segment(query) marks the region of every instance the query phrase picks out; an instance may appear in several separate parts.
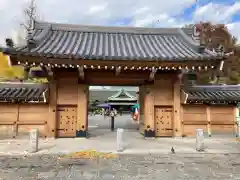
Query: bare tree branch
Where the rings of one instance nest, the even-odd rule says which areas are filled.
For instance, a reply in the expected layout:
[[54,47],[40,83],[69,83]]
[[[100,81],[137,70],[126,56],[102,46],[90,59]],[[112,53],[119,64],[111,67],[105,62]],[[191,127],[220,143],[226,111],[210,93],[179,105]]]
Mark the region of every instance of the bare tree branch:
[[30,2],[26,8],[24,9],[25,21],[26,22],[20,23],[21,28],[22,26],[29,34],[32,31],[33,27],[33,23],[36,19],[37,17],[36,15],[37,11],[36,0],[30,0]]

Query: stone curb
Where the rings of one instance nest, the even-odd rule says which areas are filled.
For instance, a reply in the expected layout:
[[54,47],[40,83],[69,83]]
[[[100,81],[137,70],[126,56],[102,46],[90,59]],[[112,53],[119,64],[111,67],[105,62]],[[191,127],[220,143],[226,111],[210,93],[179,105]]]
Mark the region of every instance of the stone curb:
[[[175,155],[182,155],[187,154],[187,155],[191,154],[192,156],[197,155],[214,154],[218,155],[225,154],[240,154],[240,152],[236,152],[218,151],[212,151],[201,152],[193,151],[177,152],[174,154],[171,153],[171,152],[155,150],[136,150],[132,149],[134,150],[127,150],[120,152],[115,151],[117,150],[106,150],[100,151],[102,150],[96,150],[97,152],[110,153],[121,155],[144,155],[148,154],[159,155],[164,155],[168,154]],[[0,152],[0,156],[29,156],[46,155],[64,155],[73,153],[78,151],[71,151],[53,152],[42,152],[40,151],[35,153],[25,152]],[[81,151],[85,151],[83,150],[79,150],[79,153]]]

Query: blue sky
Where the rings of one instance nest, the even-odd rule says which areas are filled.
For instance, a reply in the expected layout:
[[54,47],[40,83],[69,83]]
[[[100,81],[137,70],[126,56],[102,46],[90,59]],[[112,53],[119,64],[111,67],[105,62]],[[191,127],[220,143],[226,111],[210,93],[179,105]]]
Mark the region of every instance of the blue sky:
[[[234,0],[216,0],[212,1],[208,0],[199,0],[198,3],[193,4],[191,7],[187,8],[184,10],[182,15],[181,18],[183,18],[183,19],[191,21],[194,14],[194,12],[196,12],[199,7],[203,7],[206,6],[211,3],[214,4],[230,6],[235,4],[238,1]],[[228,22],[239,22],[240,20],[240,8],[237,13],[237,11],[232,15],[231,19],[232,20]]]
[[[64,23],[95,25],[127,26],[158,27],[181,27],[186,24],[195,23],[202,21],[209,21],[213,23],[222,23],[226,24],[230,32],[240,40],[240,0],[198,0],[198,4],[195,0],[36,0],[37,3],[38,19],[44,21]],[[0,33],[0,45],[4,45],[4,40],[7,36],[13,38],[16,43],[25,36],[19,24],[24,22],[25,20],[23,9],[28,6],[29,0],[0,0],[0,20],[1,24]]]
[[[209,21],[213,23],[223,23],[227,25],[231,33],[240,39],[240,0],[198,0],[198,4],[195,0],[80,0],[36,0],[38,9],[38,18],[41,20],[54,22],[80,24],[104,25],[119,26],[123,25],[128,26],[162,27],[180,27],[186,24],[192,23],[196,23],[200,21]],[[0,33],[0,44],[4,44],[5,37],[11,37],[17,40],[17,35],[20,34],[24,36],[19,27],[20,23],[24,22],[23,8],[28,4],[29,0],[0,0],[0,20],[1,24]]]

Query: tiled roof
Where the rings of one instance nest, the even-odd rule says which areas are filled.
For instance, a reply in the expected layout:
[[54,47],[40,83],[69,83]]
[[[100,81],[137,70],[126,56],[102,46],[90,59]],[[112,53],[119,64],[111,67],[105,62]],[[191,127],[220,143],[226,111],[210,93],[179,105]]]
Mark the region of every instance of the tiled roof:
[[125,27],[110,27],[90,26],[70,25],[53,23],[39,22],[35,24],[32,42],[36,43],[36,47],[29,50],[26,46],[14,49],[5,49],[4,52],[13,55],[18,53],[31,56],[43,56],[57,58],[89,59],[98,60],[158,60],[184,60],[189,59],[194,60],[223,58],[223,57],[213,52],[206,49],[202,52],[200,50],[200,46],[195,42],[190,34],[193,32],[192,29],[172,28],[147,28]]
[[0,83],[0,102],[12,102],[14,103],[18,102],[33,103],[46,103],[48,99],[48,88],[47,84],[40,84],[20,83]]
[[[108,97],[113,96],[111,95],[115,94],[119,92],[115,90],[114,91],[102,90],[89,90],[89,101],[92,102],[97,100],[101,103],[103,103],[107,101],[108,101]],[[127,92],[133,96],[136,96],[136,91],[132,90]]]
[[122,89],[115,94],[110,97],[108,97],[108,100],[111,101],[137,101],[137,98],[133,96],[122,88]]
[[216,104],[221,103],[236,103],[240,102],[240,85],[219,85],[215,86],[211,85],[213,86],[194,86],[190,88],[184,89],[184,92],[187,93],[187,103],[212,103]]

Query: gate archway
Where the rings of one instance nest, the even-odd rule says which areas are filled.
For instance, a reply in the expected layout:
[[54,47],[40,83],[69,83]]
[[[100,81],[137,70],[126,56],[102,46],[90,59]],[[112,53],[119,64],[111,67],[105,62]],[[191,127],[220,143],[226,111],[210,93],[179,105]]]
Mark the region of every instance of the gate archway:
[[[12,65],[21,65],[25,66],[27,71],[31,67],[36,66],[40,67],[49,80],[50,93],[49,110],[49,134],[56,136],[59,119],[57,119],[57,113],[63,109],[69,113],[70,106],[76,106],[77,116],[66,115],[66,124],[70,124],[68,118],[75,117],[76,129],[67,129],[66,132],[71,130],[72,136],[81,137],[86,137],[88,133],[88,111],[87,113],[89,88],[90,85],[131,86],[139,86],[140,106],[140,132],[146,137],[153,137],[158,136],[156,132],[156,107],[171,107],[172,119],[172,136],[181,136],[182,132],[181,126],[180,97],[180,74],[184,71],[202,71],[215,70],[219,69],[220,64],[227,56],[224,54],[219,54],[206,49],[203,45],[197,44],[193,38],[191,29],[181,28],[142,28],[120,27],[105,27],[72,25],[42,22],[35,22],[33,32],[24,47],[8,48],[4,49],[4,53],[10,55]],[[164,120],[169,116],[161,114],[157,114]],[[170,128],[161,128],[165,130]]]

